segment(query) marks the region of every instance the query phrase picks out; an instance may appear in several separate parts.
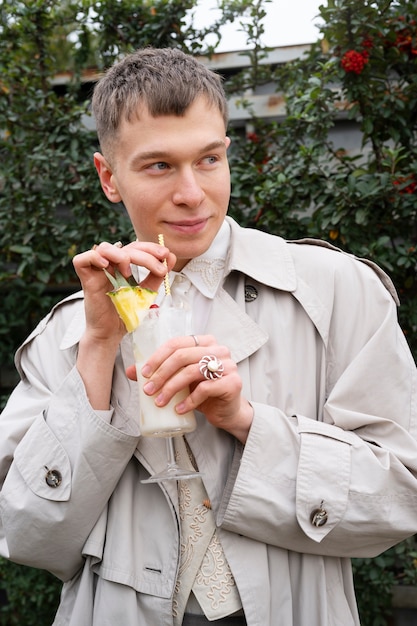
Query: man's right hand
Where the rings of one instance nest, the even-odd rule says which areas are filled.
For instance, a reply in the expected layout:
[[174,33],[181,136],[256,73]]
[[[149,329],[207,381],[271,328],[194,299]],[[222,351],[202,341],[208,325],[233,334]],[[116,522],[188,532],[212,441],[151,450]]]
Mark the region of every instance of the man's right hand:
[[143,243],[136,241],[123,247],[105,242],[89,250],[74,257],[73,262],[83,290],[86,321],[86,330],[79,344],[77,363],[77,369],[83,381],[91,406],[96,410],[109,410],[114,363],[119,344],[126,332],[124,324],[118,315],[107,293],[112,287],[103,270],[104,268],[112,274],[116,268],[127,279],[131,274],[131,263],[149,269],[149,274],[140,285],[154,291],[158,289],[166,274],[175,265],[176,257],[167,248],[155,243]]
[[[123,247],[105,242],[101,243],[90,250],[75,256],[73,260],[74,266],[81,283],[85,298],[86,330],[96,341],[108,341],[113,336],[119,343],[126,331],[123,323],[120,319],[110,299],[106,294],[112,287],[103,270],[104,269],[113,274],[116,267],[121,274],[127,278],[131,275],[131,264],[139,265],[148,269],[150,273],[140,286],[157,291],[165,275],[175,264],[175,256],[165,247],[155,243],[142,243],[135,241]],[[163,262],[166,258],[167,268]]]

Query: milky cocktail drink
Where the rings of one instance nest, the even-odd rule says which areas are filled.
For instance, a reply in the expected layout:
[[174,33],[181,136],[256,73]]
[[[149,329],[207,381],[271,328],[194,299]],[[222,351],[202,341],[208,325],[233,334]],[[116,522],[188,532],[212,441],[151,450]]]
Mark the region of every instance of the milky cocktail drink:
[[[177,414],[174,407],[189,395],[189,387],[179,391],[167,406],[159,407],[155,406],[155,398],[144,393],[143,387],[146,381],[141,374],[142,367],[160,345],[172,337],[190,334],[188,319],[189,312],[185,309],[172,306],[171,293],[168,272],[164,279],[166,297],[160,307],[153,305],[157,293],[141,286],[124,277],[116,268],[112,274],[104,270],[113,288],[108,294],[125,326],[132,338],[139,390],[140,432],[143,437],[163,437],[166,443],[167,463],[165,469],[156,473],[140,482],[145,483],[153,483],[168,480],[180,480],[202,476],[199,472],[193,469],[181,469],[175,460],[174,437],[192,431],[196,428],[195,414],[191,411],[184,415]],[[164,245],[163,237],[158,235],[159,244]]]
[[183,389],[174,396],[167,406],[161,407],[155,406],[155,397],[146,395],[143,390],[143,386],[147,380],[141,374],[141,370],[144,364],[157,348],[170,338],[187,334],[187,313],[184,309],[161,305],[161,307],[153,308],[143,312],[144,316],[139,325],[132,333],[134,352],[139,390],[140,430],[142,436],[167,437],[193,431],[197,427],[193,411],[183,415],[177,414],[174,407],[184,399],[189,393],[189,388]]

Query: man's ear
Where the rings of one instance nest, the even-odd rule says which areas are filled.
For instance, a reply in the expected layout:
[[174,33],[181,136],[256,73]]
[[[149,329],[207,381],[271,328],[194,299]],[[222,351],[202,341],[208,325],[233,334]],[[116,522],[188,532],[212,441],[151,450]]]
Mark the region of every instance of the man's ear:
[[121,201],[121,197],[117,188],[113,173],[110,165],[101,153],[97,152],[94,155],[94,163],[100,180],[101,186],[108,200],[114,203],[117,203]]

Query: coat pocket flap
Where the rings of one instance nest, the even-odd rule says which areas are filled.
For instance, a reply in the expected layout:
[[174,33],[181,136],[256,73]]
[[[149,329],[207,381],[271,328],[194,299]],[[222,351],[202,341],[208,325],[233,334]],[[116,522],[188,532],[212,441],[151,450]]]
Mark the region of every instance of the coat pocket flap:
[[351,470],[351,446],[347,439],[343,437],[339,439],[328,435],[324,432],[308,432],[302,428],[300,454],[297,477],[296,498],[296,504],[297,520],[305,534],[314,541],[319,542],[340,522],[345,513],[348,500]]
[[60,501],[68,501],[71,491],[71,469],[69,459],[64,449],[46,423],[44,417],[40,414],[17,447],[15,453],[15,463],[24,480],[31,490],[38,496],[49,500]]

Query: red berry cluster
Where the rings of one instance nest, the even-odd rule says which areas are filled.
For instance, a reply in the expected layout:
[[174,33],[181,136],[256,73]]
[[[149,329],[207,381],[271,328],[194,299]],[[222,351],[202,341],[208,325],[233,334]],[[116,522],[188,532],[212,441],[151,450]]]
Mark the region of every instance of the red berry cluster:
[[362,42],[362,44],[363,48],[369,50],[373,48],[374,44],[373,38],[369,36],[365,36]]
[[413,174],[405,177],[400,177],[392,182],[396,186],[401,186],[399,192],[401,195],[406,194],[412,194],[416,191],[417,187],[417,183]]
[[367,50],[360,52],[353,50],[348,50],[343,56],[341,60],[341,65],[345,72],[350,73],[361,74],[365,66],[369,60],[369,54]]
[[395,40],[390,40],[385,42],[386,47],[395,47],[405,54],[411,59],[415,59],[417,56],[417,24],[415,20],[408,20],[408,22],[404,16],[399,16],[388,23],[395,29]]
[[395,46],[412,58],[417,56],[417,44],[415,36],[411,32],[406,29],[398,33],[396,37]]
[[254,132],[250,132],[248,133],[247,134],[247,140],[253,143],[259,143],[260,139],[260,137]]

